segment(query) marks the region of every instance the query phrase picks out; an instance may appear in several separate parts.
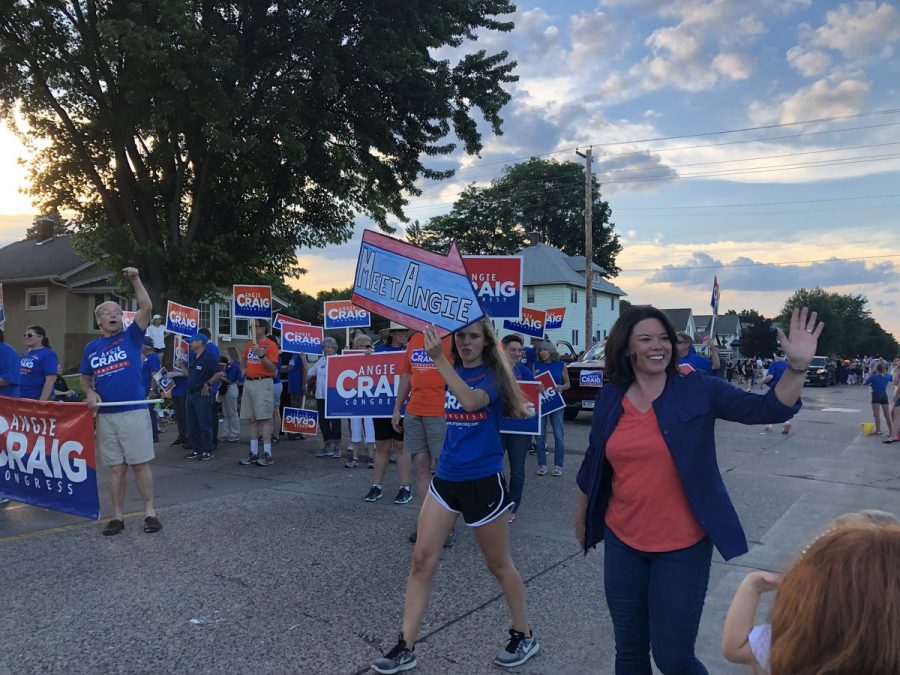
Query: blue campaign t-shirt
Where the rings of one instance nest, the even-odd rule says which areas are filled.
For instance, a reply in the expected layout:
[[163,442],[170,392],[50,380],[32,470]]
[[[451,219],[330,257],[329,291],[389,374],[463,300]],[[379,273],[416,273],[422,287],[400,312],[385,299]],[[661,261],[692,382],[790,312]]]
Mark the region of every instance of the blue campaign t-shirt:
[[153,374],[160,370],[161,366],[158,356],[152,352],[142,360],[142,380],[145,392],[149,392],[150,389],[153,382]]
[[533,369],[533,367],[537,357],[537,351],[535,346],[527,346],[523,348],[523,352],[520,361],[526,368]]
[[225,374],[225,378],[228,379],[230,383],[234,384],[238,384],[240,380],[241,374],[240,364],[236,361],[232,361],[234,362],[229,363],[226,369]]
[[458,367],[456,371],[466,384],[475,389],[482,389],[487,393],[490,403],[479,411],[466,412],[449,389],[445,396],[446,436],[439,460],[436,475],[443,480],[454,481],[477,480],[503,471],[503,448],[500,437],[499,426],[503,411],[503,401],[493,375],[486,364],[472,368]]
[[0,378],[9,384],[0,387],[0,396],[15,397],[19,397],[20,393],[21,370],[20,357],[14,348],[4,342],[0,342]]
[[[198,389],[208,382],[211,377],[220,372],[219,359],[215,357],[207,344],[207,346],[198,356],[192,352],[192,360],[187,379],[187,386],[188,390]],[[211,384],[210,389],[211,397],[213,393],[213,388]]]
[[530,381],[534,379],[534,374],[532,369],[519,362],[512,367],[512,371],[514,376],[517,381]]
[[[80,370],[81,375],[93,377],[96,390],[103,402],[128,401],[146,399],[142,378],[142,345],[144,332],[136,322],[129,325],[127,329],[113,336],[97,338],[89,343],[85,348]],[[99,407],[100,414],[147,409],[146,405]]]
[[51,348],[41,347],[24,353],[20,360],[20,398],[39,399],[47,376],[57,377],[58,363],[57,355]]
[[873,394],[881,395],[882,394],[886,395],[888,384],[892,381],[892,377],[887,374],[880,374],[876,373],[869,377],[869,383]]
[[769,388],[774,388],[783,375],[787,368],[787,361],[775,361],[770,366],[767,372],[767,376],[771,374],[772,378],[766,383]]
[[184,397],[187,393],[187,377],[178,375],[180,376],[173,376],[172,379],[175,385],[171,392],[171,396],[176,397]]
[[302,394],[302,385],[304,370],[304,363],[301,354],[293,354],[289,362],[288,377],[288,390],[290,394]]

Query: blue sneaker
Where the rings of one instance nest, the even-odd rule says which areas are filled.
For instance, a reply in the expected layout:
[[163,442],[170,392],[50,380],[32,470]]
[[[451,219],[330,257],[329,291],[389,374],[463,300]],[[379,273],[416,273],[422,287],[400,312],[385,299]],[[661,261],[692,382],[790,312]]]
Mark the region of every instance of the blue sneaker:
[[523,664],[540,651],[540,646],[537,640],[533,635],[533,631],[527,638],[524,633],[509,629],[510,638],[506,647],[495,659],[494,663],[502,667],[510,668]]

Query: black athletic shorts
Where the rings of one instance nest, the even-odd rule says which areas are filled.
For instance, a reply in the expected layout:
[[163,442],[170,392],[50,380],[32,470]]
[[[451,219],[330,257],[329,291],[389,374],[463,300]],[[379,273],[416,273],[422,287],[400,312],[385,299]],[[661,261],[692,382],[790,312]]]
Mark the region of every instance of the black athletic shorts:
[[432,480],[429,491],[433,498],[447,510],[462,514],[465,523],[471,527],[486,525],[502,515],[513,505],[506,482],[502,474],[498,473],[484,478],[466,481],[446,481],[435,476]]
[[871,396],[871,404],[876,405],[880,404],[883,405],[888,405],[889,401],[886,393],[877,393],[873,392]]
[[401,430],[398,434],[394,429],[390,418],[374,418],[373,422],[375,441],[398,440],[402,441],[404,437],[402,429],[402,419],[401,422]]

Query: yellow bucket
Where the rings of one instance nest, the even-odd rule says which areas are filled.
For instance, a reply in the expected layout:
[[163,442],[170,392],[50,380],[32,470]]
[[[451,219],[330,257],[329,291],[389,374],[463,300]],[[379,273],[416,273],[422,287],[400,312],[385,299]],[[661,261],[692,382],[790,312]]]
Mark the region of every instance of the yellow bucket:
[[866,422],[861,424],[861,429],[862,435],[866,436],[874,434],[874,424],[870,422]]

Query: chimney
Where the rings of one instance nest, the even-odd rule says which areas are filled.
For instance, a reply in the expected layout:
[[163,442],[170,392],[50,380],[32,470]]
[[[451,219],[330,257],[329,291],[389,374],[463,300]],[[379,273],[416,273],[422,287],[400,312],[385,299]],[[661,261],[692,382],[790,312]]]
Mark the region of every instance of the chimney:
[[529,246],[535,246],[541,243],[541,237],[540,232],[536,231],[527,232],[524,238],[525,242]]
[[44,216],[37,219],[36,222],[37,242],[40,243],[52,238],[54,235],[54,227],[55,223],[52,218]]

